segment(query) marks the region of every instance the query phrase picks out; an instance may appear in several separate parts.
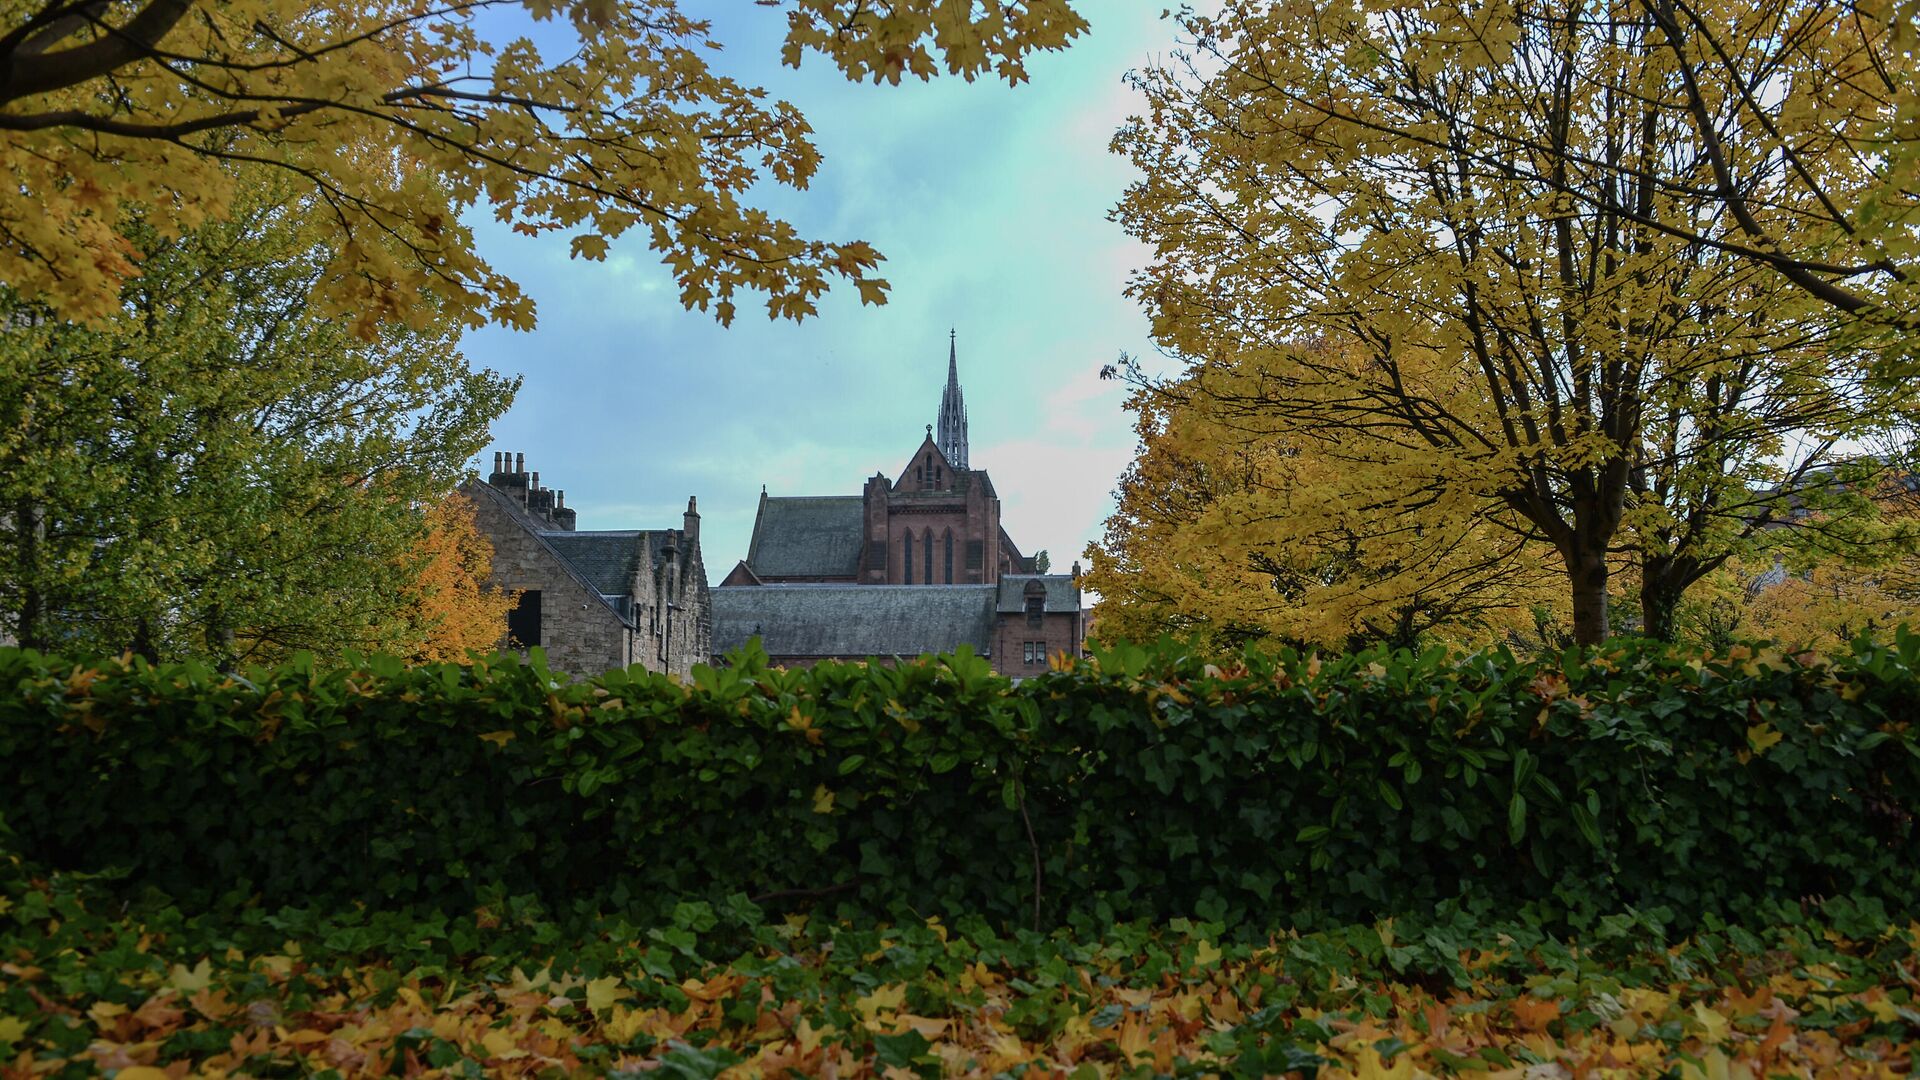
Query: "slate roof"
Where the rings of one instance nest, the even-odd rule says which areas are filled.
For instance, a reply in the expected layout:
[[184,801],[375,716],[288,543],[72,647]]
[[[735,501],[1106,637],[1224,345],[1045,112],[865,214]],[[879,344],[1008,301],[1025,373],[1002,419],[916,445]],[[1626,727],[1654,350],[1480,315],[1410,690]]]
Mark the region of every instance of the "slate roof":
[[864,497],[858,496],[766,497],[759,508],[746,562],[752,571],[763,577],[856,577],[863,545]]
[[1024,599],[1027,582],[1040,581],[1046,588],[1045,613],[1076,612],[1080,610],[1078,591],[1072,575],[1056,574],[1001,575],[998,586],[997,611],[1004,613],[1017,613],[1025,610]]
[[583,588],[594,594],[604,604],[625,624],[631,628],[634,624],[630,605],[621,600],[628,594],[625,589],[620,590],[620,596],[610,595],[552,544],[549,537],[575,535],[562,531],[550,531],[534,527],[533,520],[517,502],[483,481],[473,480],[463,485],[461,490],[473,498],[489,498],[506,511],[509,518],[528,530],[534,537]]
[[630,596],[635,572],[643,568],[651,573],[668,538],[672,538],[678,547],[685,547],[676,530],[580,531],[542,531],[538,535],[605,596]]
[[990,650],[993,630],[995,586],[987,585],[915,586],[836,584],[755,585],[711,588],[712,647],[717,654],[740,647],[757,635],[770,657],[821,657],[916,656],[925,652],[949,652],[964,642],[983,655]]

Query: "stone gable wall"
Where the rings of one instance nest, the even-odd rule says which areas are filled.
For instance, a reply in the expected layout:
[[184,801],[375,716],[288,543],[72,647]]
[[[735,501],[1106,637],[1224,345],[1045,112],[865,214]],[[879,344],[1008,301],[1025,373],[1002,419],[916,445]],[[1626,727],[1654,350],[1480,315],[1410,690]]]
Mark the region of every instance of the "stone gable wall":
[[[575,675],[590,676],[631,663],[630,633],[615,613],[569,572],[564,563],[483,484],[475,483],[465,491],[475,506],[476,525],[494,546],[490,583],[509,589],[537,589],[541,591],[541,639],[551,669]],[[499,646],[506,649],[504,626]]]

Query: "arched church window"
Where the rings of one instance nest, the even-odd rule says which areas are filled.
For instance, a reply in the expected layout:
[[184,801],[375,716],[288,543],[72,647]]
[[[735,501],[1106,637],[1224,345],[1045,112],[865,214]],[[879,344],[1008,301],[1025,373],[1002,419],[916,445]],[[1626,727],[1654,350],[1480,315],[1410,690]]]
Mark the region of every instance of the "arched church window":
[[910,530],[905,532],[903,543],[903,582],[912,584],[913,566],[913,538]]
[[945,583],[950,585],[954,583],[954,537],[950,527],[944,534],[944,559]]
[[934,572],[933,568],[934,556],[934,537],[930,527],[924,535],[924,550],[925,560],[924,583],[930,585],[934,583]]

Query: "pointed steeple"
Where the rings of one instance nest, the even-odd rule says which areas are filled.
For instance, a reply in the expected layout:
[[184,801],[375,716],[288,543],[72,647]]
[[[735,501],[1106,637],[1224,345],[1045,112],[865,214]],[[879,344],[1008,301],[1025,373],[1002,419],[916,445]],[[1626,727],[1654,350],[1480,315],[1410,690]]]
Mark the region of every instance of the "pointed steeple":
[[936,444],[951,466],[957,470],[968,469],[968,448],[967,415],[957,374],[957,332],[950,330],[949,372],[938,416],[938,435]]

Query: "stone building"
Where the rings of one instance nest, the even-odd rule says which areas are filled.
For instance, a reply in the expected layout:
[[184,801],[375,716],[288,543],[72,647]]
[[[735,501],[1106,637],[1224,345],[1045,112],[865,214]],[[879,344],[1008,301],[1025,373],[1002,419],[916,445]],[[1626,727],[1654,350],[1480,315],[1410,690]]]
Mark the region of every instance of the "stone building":
[[712,592],[715,649],[724,652],[757,637],[774,661],[791,666],[829,659],[908,657],[969,645],[1006,675],[1043,672],[1052,653],[1078,654],[1083,637],[1077,564],[1072,575],[1040,574],[1001,526],[999,500],[987,472],[969,466],[966,409],[957,374],[957,350],[950,337],[949,372],[936,421],[896,475],[874,474],[858,496],[769,496],[763,489],[748,553]]
[[521,592],[521,600],[503,629],[502,648],[543,647],[553,670],[586,676],[634,664],[686,676],[694,664],[707,661],[712,655],[710,594],[699,542],[699,513],[691,497],[679,529],[577,531],[575,510],[565,506],[564,492],[542,486],[539,473],[525,470],[525,454],[495,453],[492,474],[461,489],[474,504],[477,527],[494,546],[491,583]]

